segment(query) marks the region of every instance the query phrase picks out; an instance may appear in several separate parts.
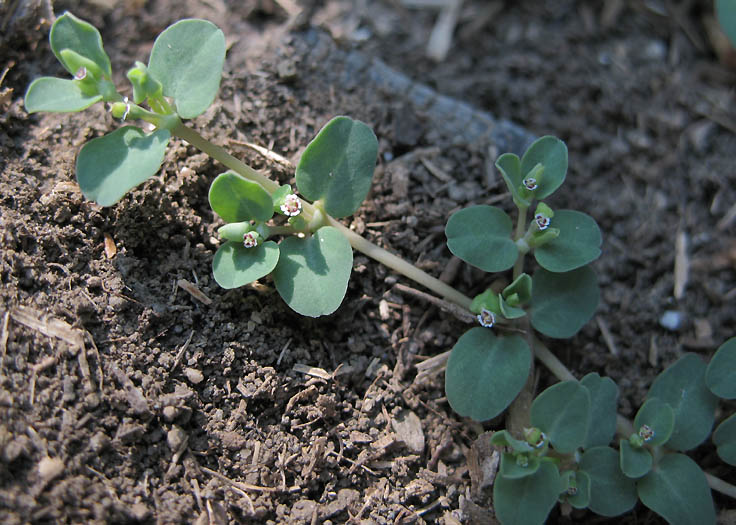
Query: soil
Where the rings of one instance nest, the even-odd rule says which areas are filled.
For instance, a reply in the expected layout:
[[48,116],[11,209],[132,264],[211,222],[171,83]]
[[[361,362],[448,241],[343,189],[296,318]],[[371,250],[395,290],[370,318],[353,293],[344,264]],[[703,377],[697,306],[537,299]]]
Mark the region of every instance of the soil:
[[[490,452],[478,435],[503,426],[502,419],[479,425],[455,416],[444,397],[442,373],[417,378],[416,363],[450,349],[466,325],[393,286],[405,280],[358,253],[347,296],[336,314],[316,320],[289,311],[268,280],[232,292],[220,289],[209,274],[219,223],[207,204],[208,185],[223,168],[181,141],[173,141],[160,174],[108,209],[85,201],[74,182],[75,155],[84,142],[118,126],[100,105],[78,115],[26,114],[21,100],[27,86],[37,75],[64,75],[46,43],[49,24],[43,2],[3,3],[1,52],[7,72],[1,84],[0,275],[0,521],[9,523],[493,523],[491,488],[481,483]],[[365,206],[348,223],[363,235],[437,276],[453,266],[442,232],[449,213],[470,204],[496,202],[506,189],[492,166],[502,144],[486,139],[471,140],[413,99],[370,77],[357,83],[347,70],[309,53],[315,36],[330,43],[327,51],[374,59],[472,110],[510,121],[534,135],[554,134],[567,142],[571,158],[567,181],[550,204],[584,211],[595,217],[604,234],[603,255],[595,264],[603,296],[595,317],[572,341],[546,341],[577,377],[593,371],[612,377],[621,389],[620,412],[631,418],[655,375],[685,352],[695,351],[707,359],[733,332],[736,320],[736,195],[734,93],[736,74],[715,56],[707,30],[710,2],[464,1],[448,55],[437,63],[424,53],[438,12],[391,1],[127,1],[56,2],[54,13],[68,9],[99,27],[120,86],[133,60],[145,60],[156,34],[181,17],[206,17],[224,29],[229,47],[221,93],[212,108],[192,123],[202,134],[285,183],[294,173],[243,146],[243,141],[262,145],[293,161],[319,128],[334,115],[346,114],[371,124],[380,140],[380,157],[374,187]],[[453,286],[472,296],[490,285],[489,277],[464,265],[451,277]],[[692,453],[704,469],[734,484],[736,473],[718,460],[710,443]],[[600,518],[588,512],[553,510],[549,522],[591,522]],[[662,520],[640,504],[622,521],[656,523]],[[676,294],[676,260],[689,262],[686,287]],[[735,502],[714,493],[715,505],[725,520]],[[555,380],[540,366],[539,389]],[[206,301],[186,292],[182,279],[199,289]],[[661,323],[665,312],[677,323]],[[718,418],[734,409],[724,404]],[[284,9],[299,8],[294,19]]]

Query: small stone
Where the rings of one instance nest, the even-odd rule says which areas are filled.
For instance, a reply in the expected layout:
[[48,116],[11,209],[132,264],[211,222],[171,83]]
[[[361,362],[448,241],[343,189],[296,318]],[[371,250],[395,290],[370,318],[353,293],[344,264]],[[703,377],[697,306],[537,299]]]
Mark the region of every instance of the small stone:
[[63,392],[62,399],[64,403],[69,403],[75,400],[76,396],[74,389],[74,382],[72,376],[65,376],[63,383]]
[[110,444],[110,440],[108,436],[102,432],[98,432],[93,435],[89,442],[89,448],[94,452],[99,453],[107,448]]
[[398,439],[403,442],[412,453],[419,454],[423,453],[425,446],[425,438],[420,420],[416,414],[412,411],[404,410],[396,418],[392,420],[392,426],[397,435]]
[[21,457],[28,457],[31,448],[31,444],[29,438],[25,436],[19,436],[6,444],[3,453],[3,458],[9,463]]
[[64,463],[58,458],[45,457],[39,462],[37,467],[40,478],[45,482],[50,481],[62,474],[64,470]]
[[90,392],[85,396],[84,401],[84,405],[87,410],[92,410],[96,409],[99,405],[101,401],[99,394],[96,392]]
[[146,520],[150,517],[151,512],[149,508],[145,504],[141,502],[137,502],[130,506],[128,510],[129,515],[135,520],[140,522]]
[[130,444],[139,441],[145,433],[145,427],[136,423],[123,423],[118,429],[115,439],[124,444]]
[[178,411],[176,407],[171,406],[167,406],[163,408],[163,415],[164,419],[168,422],[173,422],[176,418],[178,414]]
[[204,378],[202,372],[196,369],[191,368],[187,368],[184,372],[190,382],[194,384],[198,384],[202,382]]
[[171,429],[167,434],[167,443],[172,451],[172,452],[176,452],[180,448],[187,438],[186,433],[179,426],[175,425]]
[[659,320],[660,325],[666,329],[672,331],[678,331],[684,327],[686,319],[686,316],[682,312],[673,310],[668,310],[663,313]]

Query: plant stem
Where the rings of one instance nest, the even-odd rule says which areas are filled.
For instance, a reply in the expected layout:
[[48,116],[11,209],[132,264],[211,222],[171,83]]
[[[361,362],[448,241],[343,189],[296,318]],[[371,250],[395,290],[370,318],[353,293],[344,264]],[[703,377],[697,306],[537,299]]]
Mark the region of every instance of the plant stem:
[[[327,220],[328,224],[338,229],[347,239],[353,248],[433,291],[445,299],[455,303],[464,308],[469,309],[472,300],[457,290],[384,249],[365,239],[340,223],[328,215]],[[280,185],[233,156],[225,150],[203,138],[200,134],[183,124],[179,124],[172,130],[172,134],[181,138],[247,179],[258,183],[272,194]],[[315,210],[314,206],[307,202],[302,201],[303,211],[307,222],[313,217]]]
[[[515,233],[514,237],[514,241],[524,238],[526,227],[526,220],[527,206],[519,206]],[[513,278],[514,280],[520,276],[523,272],[525,253],[519,252],[513,270]]]

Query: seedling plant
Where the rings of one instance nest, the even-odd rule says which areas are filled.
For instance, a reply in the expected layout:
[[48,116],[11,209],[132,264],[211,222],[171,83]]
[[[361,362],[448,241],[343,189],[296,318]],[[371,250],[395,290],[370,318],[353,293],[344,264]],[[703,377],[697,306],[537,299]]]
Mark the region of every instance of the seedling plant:
[[[697,446],[710,434],[717,396],[735,399],[736,343],[732,339],[721,348],[708,367],[696,356],[687,355],[660,375],[634,421],[636,431],[620,441],[618,451],[608,446],[616,429],[617,386],[610,380],[591,373],[578,382],[532,333],[532,329],[549,338],[571,338],[591,319],[599,300],[597,279],[589,264],[600,256],[601,233],[593,218],[575,210],[554,210],[544,201],[564,183],[568,161],[565,143],[549,135],[536,140],[521,158],[508,152],[496,161],[516,208],[516,226],[502,208],[475,205],[452,214],[445,229],[450,252],[486,272],[513,272],[509,284],[500,289],[490,288],[472,299],[359,236],[336,220],[354,214],[369,192],[378,150],[377,138],[367,124],[342,116],[328,122],[303,152],[295,172],[296,189],[276,183],[205,139],[182,121],[201,115],[215,100],[226,54],[223,32],[208,21],[189,19],[175,23],[156,38],[148,63],[136,62],[126,75],[132,86],[132,98],[124,97],[113,84],[111,63],[97,28],[67,12],[54,22],[50,35],[51,49],[72,78],[40,77],[30,85],[24,101],[28,112],[79,112],[98,102],[108,103],[113,116],[124,121],[147,121],[151,130],[128,124],[83,146],[77,158],[76,178],[85,197],[108,207],[158,172],[172,135],[185,140],[229,168],[214,179],[209,192],[210,207],[226,223],[217,231],[223,241],[212,262],[215,281],[224,288],[236,288],[270,275],[280,296],[298,314],[315,317],[335,312],[346,294],[355,248],[476,315],[479,325],[463,334],[450,352],[446,373],[446,395],[454,411],[482,422],[503,413],[528,383],[534,353],[562,381],[541,393],[532,404],[524,436],[502,431],[495,434],[492,443],[506,448],[494,489],[495,509],[502,523],[541,524],[556,501],[609,516],[628,511],[638,499],[673,523],[691,523],[690,516],[713,517],[708,483],[697,465],[681,452]],[[732,415],[712,435],[720,456],[733,465],[736,446],[736,421]],[[533,255],[538,267],[531,275],[525,272],[525,255]]]

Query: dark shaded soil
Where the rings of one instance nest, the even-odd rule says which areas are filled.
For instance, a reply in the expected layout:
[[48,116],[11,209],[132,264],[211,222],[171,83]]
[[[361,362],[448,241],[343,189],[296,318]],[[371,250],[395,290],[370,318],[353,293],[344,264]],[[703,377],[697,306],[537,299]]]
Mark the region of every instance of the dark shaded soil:
[[[448,350],[466,327],[454,318],[393,290],[399,277],[358,253],[344,305],[333,315],[315,320],[299,317],[283,303],[269,281],[230,292],[220,289],[209,274],[219,223],[207,204],[208,185],[223,168],[184,143],[174,140],[160,174],[109,209],[85,202],[74,181],[74,156],[83,143],[119,125],[99,106],[79,115],[26,115],[21,98],[33,77],[63,73],[46,43],[49,24],[36,13],[6,25],[0,48],[8,72],[0,88],[0,156],[0,299],[7,326],[0,348],[0,520],[4,523],[225,523],[491,523],[491,490],[472,483],[467,459],[476,436],[503,423],[480,426],[456,417],[444,399],[442,374],[417,380],[414,363]],[[337,51],[376,58],[442,94],[517,123],[534,135],[555,134],[567,142],[571,154],[566,190],[553,196],[553,207],[579,209],[593,215],[604,232],[603,256],[596,264],[603,295],[596,317],[571,341],[549,341],[550,347],[579,377],[592,370],[613,377],[621,389],[620,411],[631,418],[655,375],[687,350],[707,357],[734,332],[736,289],[734,72],[717,63],[705,31],[709,2],[608,2],[464,2],[449,57],[437,64],[423,56],[436,12],[403,8],[398,1],[303,3],[297,23],[272,2],[109,2],[56,3],[57,14],[68,8],[100,28],[120,84],[133,60],[144,60],[157,33],[183,16],[209,18],[223,29],[230,45],[220,97],[193,125],[209,138],[285,183],[294,174],[250,151],[241,142],[255,142],[293,160],[321,126],[334,115],[347,114],[371,124],[380,140],[380,164],[369,200],[349,224],[359,232],[438,277],[449,264],[442,228],[452,210],[494,200],[505,188],[492,167],[499,145],[485,140],[465,141],[429,111],[421,111],[408,93],[393,93],[368,81],[357,84],[304,53],[304,29],[315,24],[338,39]],[[676,238],[685,238],[690,271],[683,295],[674,298]],[[462,266],[451,284],[471,296],[488,286],[488,276]],[[735,473],[719,462],[710,444],[692,454],[706,470],[735,483]],[[586,523],[598,518],[584,512],[564,517],[555,509],[550,521]],[[213,301],[205,305],[176,284],[184,278]],[[676,311],[683,322],[675,331],[660,325],[665,311]],[[625,520],[658,522],[641,504]],[[421,158],[430,159],[450,180],[431,174]],[[714,495],[719,511],[735,507],[733,501]],[[248,486],[232,487],[212,472]],[[542,369],[540,387],[555,381]]]

